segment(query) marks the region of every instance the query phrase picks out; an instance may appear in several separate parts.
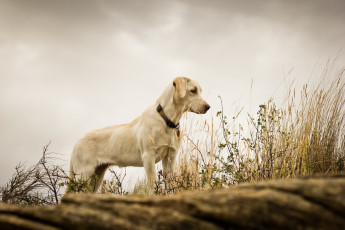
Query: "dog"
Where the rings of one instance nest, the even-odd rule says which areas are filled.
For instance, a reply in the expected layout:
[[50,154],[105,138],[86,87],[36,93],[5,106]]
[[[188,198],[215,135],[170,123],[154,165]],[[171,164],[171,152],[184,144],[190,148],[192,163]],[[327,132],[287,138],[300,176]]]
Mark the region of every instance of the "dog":
[[126,124],[111,126],[89,132],[75,144],[71,158],[70,167],[70,179],[87,181],[91,178],[91,192],[96,192],[100,186],[107,168],[112,165],[116,165],[120,167],[131,166],[137,166],[145,168],[149,189],[152,192],[156,179],[156,173],[155,164],[162,160],[163,172],[163,176],[173,172],[175,161],[180,145],[181,140],[179,126],[179,121],[184,112],[193,112],[199,114],[204,114],[210,109],[210,105],[201,97],[202,90],[198,82],[186,77],[177,77],[170,83],[156,102],[145,110],[142,115],[130,123]]

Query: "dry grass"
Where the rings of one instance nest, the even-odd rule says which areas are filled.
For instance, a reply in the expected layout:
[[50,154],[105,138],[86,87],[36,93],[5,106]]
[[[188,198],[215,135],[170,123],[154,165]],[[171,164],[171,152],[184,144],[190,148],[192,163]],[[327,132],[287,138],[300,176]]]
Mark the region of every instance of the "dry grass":
[[305,85],[301,93],[299,103],[297,103],[295,91],[290,90],[285,103],[281,108],[278,108],[274,102],[270,100],[266,105],[261,105],[257,121],[251,118],[251,134],[247,142],[247,156],[245,159],[245,172],[248,172],[247,180],[256,182],[262,180],[279,178],[294,177],[304,175],[336,173],[342,172],[344,169],[345,151],[344,153],[345,141],[345,92],[344,69],[336,71],[326,68],[321,77],[320,81],[316,86],[309,89],[309,85]]

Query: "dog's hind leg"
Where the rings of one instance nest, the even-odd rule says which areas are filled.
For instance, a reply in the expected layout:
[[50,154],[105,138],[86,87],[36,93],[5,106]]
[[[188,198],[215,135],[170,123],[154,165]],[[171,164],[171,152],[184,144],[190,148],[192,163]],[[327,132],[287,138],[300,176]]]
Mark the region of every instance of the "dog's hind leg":
[[109,165],[105,164],[97,166],[97,167],[93,176],[91,180],[91,181],[90,185],[92,186],[92,190],[93,192],[97,192],[102,182],[106,171]]
[[71,163],[69,176],[70,182],[72,186],[70,192],[76,192],[85,191],[85,189],[90,192],[92,192],[94,188],[95,187],[91,185],[92,181],[95,176],[97,167],[95,164],[76,164],[72,159]]

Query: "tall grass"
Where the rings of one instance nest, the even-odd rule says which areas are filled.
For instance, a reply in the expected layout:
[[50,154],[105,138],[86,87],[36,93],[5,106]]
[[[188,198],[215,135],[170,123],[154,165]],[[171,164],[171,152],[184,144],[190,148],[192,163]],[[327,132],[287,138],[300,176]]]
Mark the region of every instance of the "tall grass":
[[[173,193],[183,190],[196,190],[220,187],[226,187],[243,182],[255,183],[264,180],[283,178],[291,178],[306,175],[340,173],[345,172],[345,93],[344,89],[345,85],[344,68],[335,70],[326,66],[316,84],[306,84],[298,94],[295,89],[289,88],[283,103],[279,105],[272,99],[259,106],[257,113],[253,115],[248,114],[245,119],[239,115],[243,110],[234,115],[229,119],[223,111],[222,99],[220,98],[221,108],[217,115],[218,120],[204,121],[193,116],[192,122],[188,118],[183,129],[183,142],[176,168],[175,175],[169,178],[164,178],[160,172],[156,193],[160,194]],[[171,185],[168,190],[163,188],[166,183]]]
[[302,90],[298,101],[294,90],[290,90],[284,104],[279,108],[271,99],[265,104],[260,106],[256,119],[250,118],[249,128],[250,132],[249,137],[243,139],[247,147],[243,149],[246,156],[243,161],[243,179],[249,181],[256,181],[279,178],[294,177],[304,175],[336,173],[344,171],[345,148],[345,93],[344,89],[345,85],[344,69],[335,71],[331,68],[326,68],[316,86],[312,87],[305,85]]

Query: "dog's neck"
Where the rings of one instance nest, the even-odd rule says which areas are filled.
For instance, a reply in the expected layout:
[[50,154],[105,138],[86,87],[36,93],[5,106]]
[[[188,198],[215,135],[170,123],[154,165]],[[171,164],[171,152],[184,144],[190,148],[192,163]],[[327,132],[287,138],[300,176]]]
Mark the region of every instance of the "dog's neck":
[[159,104],[156,109],[158,113],[159,113],[166,123],[167,126],[171,128],[178,129],[179,129],[179,123],[175,123],[169,119],[167,115],[165,113],[162,106]]
[[175,90],[176,89],[172,86],[168,86],[156,103],[156,107],[160,104],[163,109],[166,116],[175,124],[179,123],[180,120],[182,116],[185,111],[185,106],[177,104],[174,98]]
[[183,110],[176,107],[178,106],[175,105],[166,105],[159,104],[157,107],[158,109],[160,105],[162,109],[163,110],[165,115],[169,120],[175,124],[178,124],[182,116],[183,112]]

